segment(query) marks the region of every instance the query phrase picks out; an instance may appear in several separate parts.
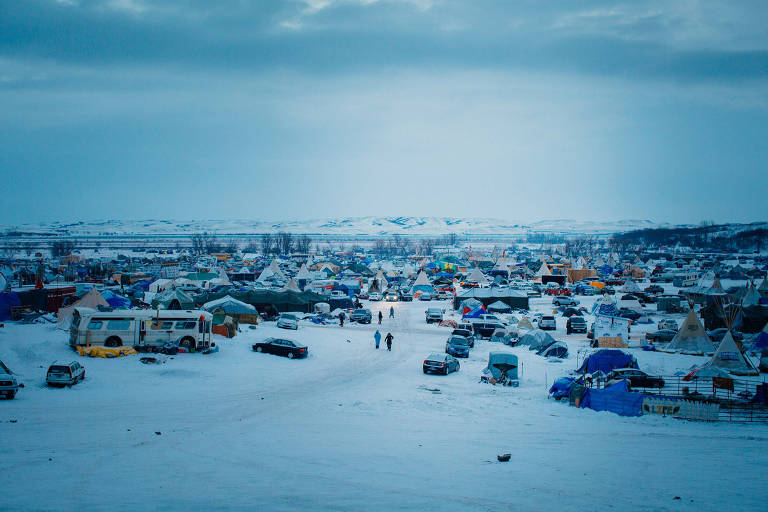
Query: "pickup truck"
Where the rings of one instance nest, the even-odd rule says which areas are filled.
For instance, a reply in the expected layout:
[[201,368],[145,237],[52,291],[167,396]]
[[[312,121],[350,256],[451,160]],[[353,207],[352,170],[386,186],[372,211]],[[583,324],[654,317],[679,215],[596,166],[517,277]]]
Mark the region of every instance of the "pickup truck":
[[443,321],[443,314],[441,308],[430,308],[425,311],[426,323],[439,322]]
[[4,396],[8,399],[13,399],[20,387],[24,387],[19,382],[11,370],[0,360],[0,395]]

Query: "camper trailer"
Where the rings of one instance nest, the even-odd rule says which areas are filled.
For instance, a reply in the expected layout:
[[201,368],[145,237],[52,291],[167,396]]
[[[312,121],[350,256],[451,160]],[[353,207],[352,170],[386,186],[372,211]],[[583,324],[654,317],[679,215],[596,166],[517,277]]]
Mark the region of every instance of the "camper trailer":
[[212,336],[212,316],[209,312],[198,310],[116,310],[104,312],[89,308],[76,308],[73,314],[70,329],[70,346],[74,348],[80,346],[97,345],[111,347],[126,345],[138,348],[157,348],[169,343],[177,342],[181,346],[196,350],[203,350],[211,346]]

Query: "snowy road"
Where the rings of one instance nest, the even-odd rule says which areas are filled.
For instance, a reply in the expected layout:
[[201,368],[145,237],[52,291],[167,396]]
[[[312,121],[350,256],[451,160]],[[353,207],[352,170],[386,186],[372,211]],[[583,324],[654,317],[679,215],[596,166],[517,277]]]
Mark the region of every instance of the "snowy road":
[[[47,326],[6,325],[0,334],[0,358],[24,377],[27,386],[14,401],[0,401],[0,488],[3,510],[208,510],[212,509],[319,510],[594,510],[599,502],[614,510],[733,510],[763,510],[768,494],[760,478],[768,460],[768,428],[761,425],[699,424],[654,417],[631,418],[570,408],[546,399],[546,384],[576,366],[576,351],[585,342],[569,339],[572,357],[563,363],[549,363],[525,349],[479,342],[459,372],[446,376],[423,376],[420,362],[431,352],[441,352],[448,330],[424,323],[425,303],[398,303],[394,321],[387,318],[388,303],[370,304],[386,311],[381,335],[394,334],[393,352],[374,350],[372,336],[377,326],[303,326],[288,334],[311,347],[308,360],[291,360],[250,352],[250,343],[277,332],[272,325],[246,330],[231,340],[219,339],[222,351],[211,356],[181,355],[161,366],[144,366],[134,357],[111,360],[84,359],[88,380],[70,389],[47,389],[42,383],[44,368],[52,359],[76,359],[65,345],[65,335]],[[477,383],[490,349],[518,352],[523,364],[523,381],[519,389],[504,389]],[[668,368],[681,356],[652,354],[648,363]],[[512,452],[510,463],[496,463],[496,453]],[[546,298],[539,300],[536,308],[547,310]]]

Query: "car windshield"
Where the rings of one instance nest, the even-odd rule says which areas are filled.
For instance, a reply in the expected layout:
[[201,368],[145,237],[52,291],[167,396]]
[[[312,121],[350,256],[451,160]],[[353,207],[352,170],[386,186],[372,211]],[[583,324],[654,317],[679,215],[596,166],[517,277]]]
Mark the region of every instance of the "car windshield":
[[49,368],[49,372],[54,373],[69,373],[71,369],[67,366],[60,366],[56,365],[58,366],[52,366]]
[[452,337],[449,341],[451,344],[456,345],[468,345],[468,341],[467,339],[462,337],[456,336],[457,337]]
[[287,320],[296,320],[296,317],[293,315],[288,314],[284,314],[279,318]]
[[436,361],[441,362],[445,360],[445,356],[441,354],[433,354],[427,357],[428,362],[429,361]]

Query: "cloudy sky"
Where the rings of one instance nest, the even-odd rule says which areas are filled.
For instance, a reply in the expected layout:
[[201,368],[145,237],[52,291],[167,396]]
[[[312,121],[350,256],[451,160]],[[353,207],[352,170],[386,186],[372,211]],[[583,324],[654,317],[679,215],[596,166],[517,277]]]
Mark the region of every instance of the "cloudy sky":
[[0,223],[157,218],[190,219],[223,218],[295,219],[373,215],[497,217],[522,222],[556,218],[588,220],[637,218],[674,222],[766,220],[768,177],[768,1],[680,1],[302,0],[278,1],[143,0],[1,0],[0,9]]

